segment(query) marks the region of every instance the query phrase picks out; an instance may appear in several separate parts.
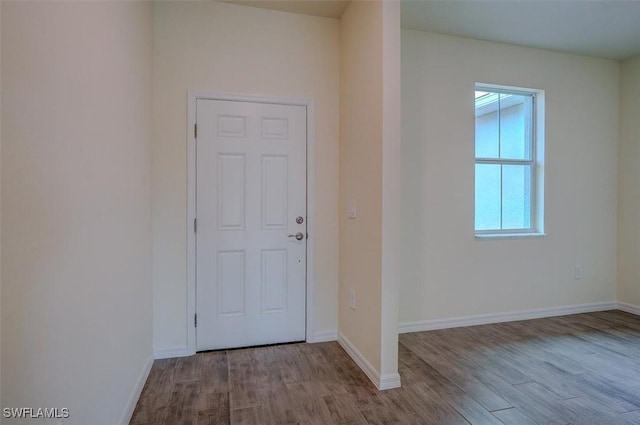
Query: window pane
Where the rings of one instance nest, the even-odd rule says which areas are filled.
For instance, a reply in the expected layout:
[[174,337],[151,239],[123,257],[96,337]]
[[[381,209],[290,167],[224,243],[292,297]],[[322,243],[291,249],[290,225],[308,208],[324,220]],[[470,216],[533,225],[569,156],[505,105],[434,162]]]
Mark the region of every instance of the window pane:
[[500,169],[501,165],[485,164],[475,164],[475,230],[497,230],[501,228],[501,221],[500,217],[501,211],[501,173]]
[[476,91],[475,108],[475,156],[481,158],[499,158],[499,140],[498,136],[499,132],[498,117],[498,94],[494,93]]
[[500,109],[499,118],[499,122],[500,158],[509,159],[529,160],[531,153],[532,97],[520,95],[501,93],[499,100]]
[[528,165],[502,165],[502,229],[527,229],[531,228],[531,167]]

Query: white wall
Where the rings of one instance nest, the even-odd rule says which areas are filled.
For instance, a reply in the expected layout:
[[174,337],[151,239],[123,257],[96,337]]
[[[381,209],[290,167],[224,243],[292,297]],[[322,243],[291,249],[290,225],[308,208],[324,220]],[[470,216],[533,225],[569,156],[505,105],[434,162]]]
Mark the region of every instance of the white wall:
[[154,7],[154,77],[153,146],[152,150],[153,210],[154,345],[157,350],[181,350],[186,347],[187,327],[187,256],[186,236],[187,226],[187,173],[186,148],[187,90],[241,93],[283,97],[314,98],[316,110],[316,202],[315,245],[315,333],[337,331],[338,239],[337,210],[338,190],[339,39],[338,20],[320,18],[215,2],[155,2]]
[[621,131],[619,148],[618,213],[618,297],[619,301],[640,306],[640,238],[640,168],[638,164],[640,157],[640,105],[640,57],[623,62],[621,69],[620,111],[620,127]]
[[[611,301],[616,301],[616,192],[617,169],[619,66],[617,62],[408,30],[402,30],[402,112],[403,128],[402,259],[400,324],[483,314]],[[545,238],[539,239],[478,241],[474,239],[474,125],[473,94],[475,81],[546,90]],[[583,266],[583,279],[574,280],[575,264]]]
[[[92,3],[2,2],[2,10],[2,182],[2,407],[67,407],[71,413],[65,424],[115,425],[126,419],[128,405],[152,358],[152,326],[150,232],[150,171],[152,10],[149,2],[108,2]],[[10,420],[5,423],[59,423],[59,420]]]

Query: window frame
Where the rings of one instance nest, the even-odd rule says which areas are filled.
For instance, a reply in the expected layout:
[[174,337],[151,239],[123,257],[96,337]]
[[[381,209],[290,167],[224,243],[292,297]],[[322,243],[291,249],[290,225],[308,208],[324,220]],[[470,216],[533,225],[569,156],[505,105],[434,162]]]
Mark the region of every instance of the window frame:
[[[491,93],[508,94],[531,97],[531,116],[529,150],[528,159],[496,158],[477,157],[475,153],[476,146],[475,105],[474,101],[474,183],[476,178],[476,165],[509,165],[528,166],[530,173],[530,212],[529,228],[502,229],[486,229],[480,230],[476,229],[475,215],[476,211],[475,196],[474,188],[474,229],[475,237],[479,239],[490,238],[523,238],[544,236],[544,227],[543,223],[544,211],[544,180],[542,170],[544,158],[544,90],[490,84],[476,83],[474,92],[481,91]],[[502,191],[503,183],[501,166],[501,175],[500,190],[501,196],[500,219],[502,228]],[[500,125],[499,107],[498,109],[498,125]]]

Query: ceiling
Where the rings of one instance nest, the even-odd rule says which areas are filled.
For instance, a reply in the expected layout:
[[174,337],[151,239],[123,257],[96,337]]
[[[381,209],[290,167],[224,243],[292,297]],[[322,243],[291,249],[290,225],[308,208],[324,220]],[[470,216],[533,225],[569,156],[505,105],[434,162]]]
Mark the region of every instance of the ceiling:
[[300,14],[333,18],[340,18],[342,14],[350,2],[347,0],[223,0],[224,2],[263,8],[283,11]]
[[[567,52],[597,57],[620,60],[640,55],[640,0],[426,0],[402,0],[402,27],[491,41]],[[350,2],[345,0],[222,0],[231,3],[323,17],[340,18]]]
[[446,0],[442,1],[414,0],[402,0],[402,27],[498,42],[514,44],[605,58],[621,60],[640,55],[640,0],[630,1],[603,0],[595,1],[576,0],[570,1],[515,0],[507,1],[470,1]]

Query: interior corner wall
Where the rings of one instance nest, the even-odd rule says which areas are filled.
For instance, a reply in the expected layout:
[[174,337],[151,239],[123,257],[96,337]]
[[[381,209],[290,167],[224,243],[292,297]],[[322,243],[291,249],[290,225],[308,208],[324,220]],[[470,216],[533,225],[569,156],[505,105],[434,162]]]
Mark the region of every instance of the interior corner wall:
[[338,20],[296,14],[217,2],[179,2],[154,2],[153,114],[152,176],[154,316],[154,346],[157,352],[185,352],[187,348],[187,180],[187,91],[191,90],[291,98],[310,98],[315,100],[315,190],[316,218],[314,239],[315,323],[314,335],[307,335],[308,339],[324,335],[335,335],[338,324],[337,296],[338,286],[338,216],[339,34]]
[[[403,177],[400,324],[425,324],[435,320],[595,303],[612,303],[616,301],[617,168],[619,129],[619,62],[481,41],[404,29],[402,33],[402,143]],[[542,89],[546,91],[545,152],[545,237],[533,239],[475,240],[474,235],[474,128],[473,95],[476,82]],[[637,138],[637,109],[625,112]],[[628,181],[637,197],[637,172],[634,168]],[[582,279],[574,279],[575,265],[582,265]],[[636,166],[630,157],[627,168]]]
[[384,1],[382,5],[383,11],[383,65],[382,170],[382,219],[381,310],[381,376],[394,382],[385,387],[400,386],[398,371],[398,341],[399,277],[401,264],[400,249],[402,242],[400,238],[401,224],[401,209],[400,198],[402,183],[401,144],[401,7],[400,1]]
[[[150,172],[152,11],[150,2],[2,2],[2,161],[1,165],[2,219],[2,407],[69,408],[66,425],[112,425],[125,423],[152,362],[152,346]],[[5,419],[6,424],[57,423],[61,420]]]
[[640,264],[638,260],[640,256],[640,169],[638,165],[640,158],[640,105],[640,57],[623,62],[621,66],[620,113],[620,137],[618,169],[618,301],[640,307]]
[[[346,340],[365,358],[372,368],[379,372],[381,364],[381,321],[382,201],[382,140],[383,96],[382,1],[362,2],[351,2],[340,20],[340,209],[340,249],[339,338]],[[356,202],[356,218],[347,218],[347,207],[349,199]],[[355,310],[349,306],[350,290],[355,292]]]
[[[2,162],[1,158],[2,146],[2,141],[1,137],[2,133],[2,74],[2,66],[2,24],[1,26],[2,18],[2,2],[0,2],[0,242],[2,239],[2,233],[1,228],[2,218],[1,220],[2,203],[1,186],[2,188],[1,178],[2,174],[1,167]],[[1,242],[0,245],[0,409],[4,406],[2,402],[2,329],[2,287],[2,282],[1,278],[2,274],[1,269],[2,262],[1,249]],[[3,420],[0,416],[0,425]]]

